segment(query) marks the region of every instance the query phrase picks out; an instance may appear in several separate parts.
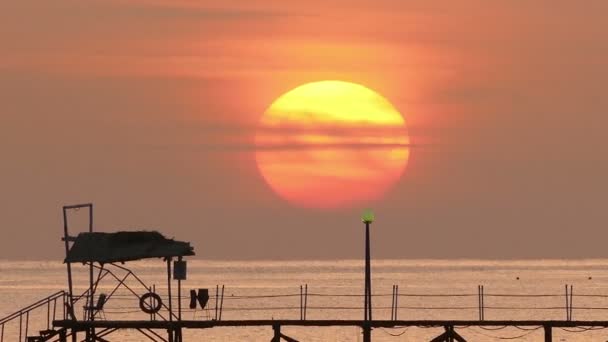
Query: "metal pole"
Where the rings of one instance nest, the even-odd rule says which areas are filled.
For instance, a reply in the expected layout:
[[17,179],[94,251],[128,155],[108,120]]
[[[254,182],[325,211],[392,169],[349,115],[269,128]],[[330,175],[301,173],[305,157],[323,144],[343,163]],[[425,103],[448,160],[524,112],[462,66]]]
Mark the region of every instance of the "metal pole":
[[[71,320],[76,320],[74,309],[73,290],[73,284],[71,268],[71,262],[67,261],[66,262],[68,278],[68,286],[69,296],[68,300],[69,306],[68,313]],[[65,252],[66,260],[68,256],[69,250],[69,236],[68,225],[67,210],[71,207],[64,206],[63,209],[64,231]],[[77,342],[77,332],[75,329],[71,329],[71,337],[73,342]],[[65,311],[64,314],[65,317]]]
[[392,287],[391,302],[391,320],[394,320],[395,301],[395,286],[393,283]]
[[281,329],[280,325],[273,325],[274,334],[273,337],[272,342],[280,342],[281,338]]
[[219,288],[219,284],[216,284],[215,304],[215,320],[219,319],[218,318],[218,310]]
[[[68,277],[69,302],[70,308],[70,314],[74,313],[73,308],[73,287],[71,267],[71,263],[68,261],[66,261]],[[67,209],[65,206],[63,209],[64,231],[65,252],[66,260],[68,255],[69,249],[69,235],[68,228]],[[71,319],[75,319],[74,314]]]
[[[94,321],[95,312],[94,307],[94,264],[92,259],[90,260],[89,279],[90,286],[89,289],[90,300],[89,307],[89,317],[90,321]],[[88,205],[89,211],[89,233],[93,233],[93,204]],[[95,334],[95,328],[90,328],[90,341],[96,341]]]
[[220,320],[221,322],[223,309],[224,293],[225,286],[224,284],[222,285],[221,296],[220,307],[219,312],[219,316],[218,320]]
[[552,342],[552,327],[548,325],[544,325],[545,338],[545,342]]
[[304,320],[306,320],[307,310],[307,306],[308,288],[308,284],[305,284],[304,293],[304,310],[303,314],[304,316]]
[[[181,277],[179,277],[178,280],[178,321],[182,321],[182,315],[181,294]],[[180,326],[177,331],[177,341],[180,342],[182,341],[182,330],[181,326]],[[178,261],[182,261],[182,256],[178,256]]]
[[367,305],[368,311],[368,317],[371,322],[372,319],[372,293],[371,286],[372,288],[371,279],[371,262],[370,239],[370,223],[366,221],[366,279],[367,287],[368,307]]
[[[167,257],[167,274],[168,294],[168,298],[169,318],[169,322],[173,321],[172,301],[171,286],[171,258]],[[174,336],[172,328],[168,328],[168,342],[174,342],[173,337]]]
[[395,320],[399,319],[398,318],[398,313],[399,305],[398,307],[399,290],[399,285],[394,285],[396,286],[395,291]]
[[573,285],[570,285],[570,295],[569,308],[570,310],[569,314],[570,320],[573,320],[573,301],[572,303],[573,295]]
[[29,312],[31,311],[27,311],[26,314],[25,332],[25,336],[26,342],[28,338],[27,339],[28,334],[29,324]]
[[365,300],[364,311],[365,309],[364,320],[365,320],[363,330],[363,342],[371,342],[371,330],[370,321],[372,321],[372,312],[371,289],[371,267],[370,238],[370,234],[369,230],[370,226],[370,222],[365,220],[365,294],[364,296]]
[[568,290],[568,286],[569,285],[565,284],[565,300],[566,320],[569,321],[570,321],[569,312],[569,307]]

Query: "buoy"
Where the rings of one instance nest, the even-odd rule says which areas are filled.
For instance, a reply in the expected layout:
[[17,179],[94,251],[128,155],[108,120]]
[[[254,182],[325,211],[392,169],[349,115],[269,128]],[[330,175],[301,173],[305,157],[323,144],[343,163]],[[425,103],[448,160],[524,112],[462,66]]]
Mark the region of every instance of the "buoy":
[[[148,292],[141,297],[139,303],[140,309],[144,312],[148,314],[154,314],[161,310],[162,305],[162,301],[161,297],[157,294],[152,292]],[[150,305],[146,302],[150,299],[153,299],[155,303],[154,305]]]

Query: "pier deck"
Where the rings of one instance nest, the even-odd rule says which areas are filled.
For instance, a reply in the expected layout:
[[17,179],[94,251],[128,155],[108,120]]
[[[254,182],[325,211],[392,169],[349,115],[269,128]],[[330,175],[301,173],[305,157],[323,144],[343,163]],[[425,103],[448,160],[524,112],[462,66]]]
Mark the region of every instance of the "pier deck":
[[[143,330],[164,329],[168,331],[178,331],[181,340],[181,329],[205,329],[217,327],[257,327],[264,326],[271,327],[274,331],[272,342],[279,342],[283,339],[290,342],[298,342],[297,339],[281,334],[281,327],[361,327],[367,339],[371,342],[371,330],[375,328],[418,327],[433,327],[444,328],[445,332],[431,341],[434,342],[467,342],[464,338],[457,333],[455,329],[471,326],[502,327],[510,326],[519,327],[535,327],[544,329],[544,342],[553,342],[553,328],[593,327],[608,327],[608,321],[540,320],[398,320],[375,320],[371,321],[359,320],[244,320],[204,321],[187,320],[177,321],[84,321],[61,320],[53,322],[54,326],[65,329],[70,329],[74,332],[81,331],[90,331],[96,329],[114,330],[119,329],[130,329]],[[173,341],[171,337],[163,341]]]
[[608,327],[608,321],[581,321],[549,320],[486,320],[482,321],[476,320],[375,320],[367,322],[363,320],[233,320],[211,321],[188,320],[176,321],[136,321],[132,320],[118,321],[85,321],[57,320],[52,323],[56,327],[80,330],[85,330],[89,328],[149,329],[173,329],[177,328],[194,329],[202,329],[218,327],[288,326],[311,327],[346,326],[358,327],[369,326],[373,328],[388,328],[413,326],[424,327],[467,326],[539,326],[556,328],[567,327]]

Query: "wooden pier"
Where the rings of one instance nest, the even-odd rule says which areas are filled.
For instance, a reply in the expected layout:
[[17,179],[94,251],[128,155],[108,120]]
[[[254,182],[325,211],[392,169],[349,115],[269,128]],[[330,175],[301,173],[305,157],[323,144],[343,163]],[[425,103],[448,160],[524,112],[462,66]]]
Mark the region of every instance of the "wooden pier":
[[[148,340],[156,342],[183,342],[182,330],[200,330],[224,327],[268,327],[271,342],[299,342],[292,336],[287,336],[280,330],[284,327],[353,327],[361,329],[364,342],[372,342],[372,329],[417,327],[444,329],[429,342],[466,342],[458,331],[468,327],[477,327],[487,330],[497,330],[512,326],[530,332],[542,329],[545,342],[553,341],[553,330],[558,329],[578,328],[575,332],[608,328],[608,320],[573,320],[573,309],[606,312],[608,307],[573,305],[573,298],[608,298],[608,295],[579,293],[573,295],[573,285],[564,285],[564,294],[526,294],[486,293],[483,285],[478,286],[477,293],[439,294],[400,293],[398,284],[393,285],[390,308],[381,302],[390,295],[372,292],[369,233],[373,215],[364,216],[365,230],[365,285],[363,294],[327,293],[308,292],[308,285],[300,286],[300,293],[249,295],[231,295],[225,301],[238,300],[295,300],[284,306],[232,306],[229,310],[263,310],[271,313],[275,310],[300,310],[299,319],[221,319],[224,303],[224,286],[216,286],[215,295],[210,295],[209,289],[190,289],[190,297],[182,295],[182,280],[186,280],[186,256],[194,255],[194,250],[189,243],[166,238],[160,233],[147,231],[104,233],[93,232],[92,203],[63,207],[65,261],[67,269],[67,290],[54,293],[0,320],[0,342],[16,340],[6,334],[5,327],[12,325],[18,342],[78,342],[107,342],[112,333],[125,329],[137,330]],[[363,319],[307,319],[308,297],[330,297],[355,300],[356,306],[330,306],[316,305],[313,310],[362,310]],[[128,261],[159,258],[166,264],[166,287],[157,293],[156,286],[149,286],[123,264]],[[489,310],[565,310],[565,320],[486,320],[485,311]],[[477,320],[408,320],[398,319],[399,311],[410,310],[410,317],[420,317],[421,310],[458,310],[459,316],[465,311],[478,314]],[[126,309],[132,310],[134,305],[147,319],[134,320],[131,316],[106,319],[104,311],[107,302],[120,297],[118,290],[124,290],[132,302]],[[518,307],[485,304],[487,299],[509,298],[528,298],[539,297],[560,301],[559,305]],[[89,230],[72,236],[68,228],[68,211],[89,209]],[[407,299],[426,297],[465,298],[466,305],[452,305],[432,306],[403,304]],[[82,293],[74,293],[72,265],[83,264],[88,280],[88,289]],[[182,319],[183,313],[196,313],[196,310],[206,310],[208,317],[199,319]],[[390,320],[372,318],[372,310],[385,310],[391,309]],[[36,311],[42,313],[43,320],[31,319]],[[190,298],[188,308],[182,308],[182,300]],[[39,323],[36,330],[32,325],[32,321]],[[214,302],[215,308],[210,308],[210,299]],[[111,288],[106,285],[108,280],[112,282]],[[471,304],[476,298],[477,306]],[[299,298],[299,307],[294,301]],[[360,308],[360,299],[364,305]]]
[[[430,342],[450,341],[465,341],[456,331],[458,327],[468,326],[487,327],[499,327],[503,326],[520,327],[541,327],[544,331],[544,342],[553,342],[552,333],[554,328],[597,327],[608,327],[608,321],[577,321],[555,320],[488,320],[484,321],[474,320],[375,320],[371,321],[359,320],[235,320],[213,321],[186,320],[169,322],[165,321],[82,321],[61,320],[52,322],[54,326],[75,331],[87,331],[93,328],[100,329],[115,329],[156,330],[177,331],[181,329],[207,329],[219,327],[268,327],[274,330],[274,338],[285,338],[281,333],[281,327],[337,327],[384,328],[419,327],[444,327],[446,332]],[[287,341],[298,341],[292,337],[287,337]]]

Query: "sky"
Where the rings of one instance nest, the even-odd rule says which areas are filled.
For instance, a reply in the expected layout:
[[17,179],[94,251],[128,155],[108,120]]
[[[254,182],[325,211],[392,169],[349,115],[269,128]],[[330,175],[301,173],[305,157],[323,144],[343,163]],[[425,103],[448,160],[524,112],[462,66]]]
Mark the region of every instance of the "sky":
[[[95,203],[95,230],[156,229],[170,237],[192,242],[200,259],[270,259],[275,260],[357,258],[363,257],[363,227],[359,218],[364,206],[373,208],[377,217],[372,227],[372,253],[375,258],[470,258],[501,259],[606,257],[608,180],[607,126],[608,40],[606,21],[608,2],[601,0],[514,1],[510,0],[415,1],[399,0],[302,1],[72,0],[41,1],[25,0],[0,2],[0,259],[53,259],[62,257],[62,204]],[[326,210],[297,207],[285,201],[266,184],[256,165],[254,137],[263,113],[276,98],[299,85],[320,80],[340,80],[365,85],[381,94],[404,116],[411,145],[405,173],[381,199],[356,207]],[[72,232],[82,231],[82,220],[76,220]]]

